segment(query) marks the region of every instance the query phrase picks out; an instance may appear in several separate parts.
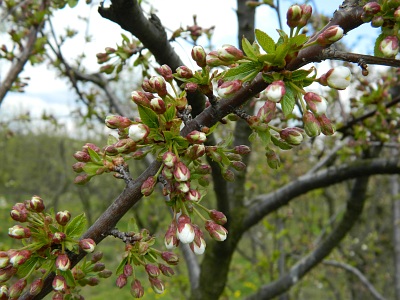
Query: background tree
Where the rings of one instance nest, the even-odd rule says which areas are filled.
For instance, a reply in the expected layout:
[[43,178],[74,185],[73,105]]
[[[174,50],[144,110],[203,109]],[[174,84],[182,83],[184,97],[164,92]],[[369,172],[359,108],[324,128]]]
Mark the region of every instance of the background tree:
[[[99,278],[108,276],[95,254],[90,263],[82,259],[109,235],[125,242],[125,255],[117,269],[117,286],[123,287],[129,278],[132,296],[143,296],[140,272],[147,274],[151,286],[156,293],[164,292],[164,284],[159,278],[160,272],[169,275],[172,270],[159,262],[176,264],[175,254],[153,248],[154,237],[141,227],[164,234],[167,249],[180,241],[190,283],[190,291],[183,287],[181,292],[189,299],[215,299],[232,296],[254,299],[288,298],[292,294],[296,299],[318,297],[318,291],[306,282],[326,285],[336,298],[373,296],[378,299],[400,297],[390,288],[398,277],[398,268],[387,270],[384,266],[398,266],[398,245],[391,242],[387,229],[393,230],[393,242],[397,239],[396,179],[383,191],[388,181],[371,175],[399,173],[398,152],[398,103],[400,99],[395,87],[399,75],[396,69],[377,75],[368,75],[368,65],[374,64],[398,67],[398,27],[400,5],[398,1],[345,1],[329,20],[312,16],[311,5],[292,5],[285,15],[289,32],[279,31],[279,40],[275,41],[262,31],[254,28],[254,12],[259,5],[267,5],[281,17],[280,1],[237,1],[238,35],[242,51],[228,44],[208,53],[197,42],[199,36],[212,34],[212,28],[202,28],[194,17],[194,24],[178,29],[169,37],[156,14],[146,14],[140,1],[114,0],[109,7],[99,6],[100,16],[119,25],[135,39],[123,34],[121,44],[96,55],[101,66],[100,73],[87,73],[80,59],[73,63],[66,61],[61,45],[72,32],[58,38],[51,24],[51,14],[67,5],[74,6],[76,1],[4,2],[12,47],[2,46],[2,57],[12,63],[0,87],[0,100],[11,90],[22,90],[25,84],[19,75],[28,61],[34,64],[48,60],[69,82],[86,108],[83,118],[106,121],[106,125],[117,132],[102,149],[91,142],[74,154],[77,184],[89,183],[94,192],[109,198],[94,184],[102,173],[112,172],[125,183],[125,188],[93,223],[89,213],[90,228],[85,232],[86,216],[79,215],[71,220],[68,212],[61,211],[52,217],[43,213],[43,203],[40,197],[15,205],[11,213],[12,218],[30,226],[9,228],[10,237],[27,239],[25,250],[1,252],[1,281],[5,283],[15,274],[20,278],[9,289],[3,284],[1,292],[3,298],[40,299],[52,291],[54,299],[78,297],[77,285],[97,285]],[[159,207],[161,201],[152,193],[158,181],[173,217],[166,222],[146,220],[150,212],[135,207],[135,219],[126,232],[115,228],[124,215],[146,195]],[[382,28],[374,49],[375,56],[351,53],[338,43],[342,36],[365,23]],[[119,91],[113,91],[132,62],[143,69],[144,83],[131,94],[133,102],[127,103]],[[177,38],[186,38],[193,43],[192,57],[199,70],[187,69],[171,45]],[[346,63],[348,68],[336,66],[324,74],[306,64],[336,59]],[[63,167],[58,191],[51,196],[56,212],[61,208],[57,196],[70,190]],[[142,159],[148,168],[140,174],[129,173],[128,159]],[[349,87],[351,74],[355,79],[347,99],[339,99],[337,91]],[[39,281],[32,282],[31,276],[38,265],[47,270]],[[327,90],[308,90],[312,82],[325,86]],[[3,151],[4,161],[13,158],[7,155],[12,147],[8,142]],[[61,160],[65,160],[66,142],[60,140]],[[345,273],[349,280],[332,281],[332,276]],[[15,169],[11,169],[2,177],[9,183]],[[211,174],[213,193],[205,193]],[[385,255],[379,254],[386,245],[394,245],[393,250],[385,250]],[[203,236],[204,224],[212,239]],[[238,266],[248,266],[247,271],[238,271]],[[88,211],[87,195],[82,204]],[[203,253],[201,262],[193,255]],[[27,283],[32,287],[21,295]],[[393,218],[391,223],[385,219],[388,214]],[[385,280],[379,279],[380,274],[385,274]],[[241,283],[241,289],[231,288]],[[54,166],[65,166],[61,161]],[[137,165],[129,162],[130,169]],[[131,268],[136,264],[134,276]]]

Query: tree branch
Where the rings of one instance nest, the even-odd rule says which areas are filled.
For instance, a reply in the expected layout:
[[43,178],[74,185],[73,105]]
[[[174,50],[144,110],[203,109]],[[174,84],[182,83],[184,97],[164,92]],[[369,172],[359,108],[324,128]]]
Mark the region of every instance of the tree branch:
[[379,300],[383,300],[387,299],[385,298],[377,291],[369,280],[363,275],[361,271],[354,267],[350,265],[341,262],[329,260],[325,260],[321,263],[328,265],[336,267],[341,268],[349,272],[358,277],[358,278],[362,283],[368,289],[375,299]]

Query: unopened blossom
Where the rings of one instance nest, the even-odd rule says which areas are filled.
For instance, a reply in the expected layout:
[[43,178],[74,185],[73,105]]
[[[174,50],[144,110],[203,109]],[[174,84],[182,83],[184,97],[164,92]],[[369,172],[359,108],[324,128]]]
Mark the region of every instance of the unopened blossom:
[[150,100],[150,106],[154,112],[155,111],[157,114],[161,114],[165,113],[166,109],[165,101],[160,98],[156,97]]
[[17,203],[17,204],[13,206],[12,210],[10,211],[10,215],[13,220],[17,221],[22,223],[27,221],[28,217],[28,211],[23,203]]
[[200,131],[195,130],[191,132],[186,136],[186,138],[190,143],[195,144],[201,144],[205,142],[207,138],[205,133],[204,133]]
[[18,269],[15,267],[11,265],[8,266],[0,269],[0,282],[4,282],[8,281],[11,277],[15,275]]
[[193,73],[191,69],[190,69],[186,66],[181,66],[176,69],[176,73],[179,77],[189,79],[193,77]]
[[197,202],[201,199],[201,195],[199,191],[195,189],[190,189],[185,195],[185,199],[189,201]]
[[180,215],[177,221],[177,236],[180,241],[185,244],[187,244],[192,242],[195,236],[194,229],[191,222],[190,217],[184,214]]
[[309,137],[313,137],[318,136],[321,132],[320,124],[313,113],[309,111],[306,111],[303,115],[304,130]]
[[298,26],[302,15],[302,10],[300,6],[296,4],[291,6],[290,6],[287,12],[286,18],[287,20],[287,24],[290,28],[294,28]]
[[132,123],[132,122],[129,118],[118,115],[110,115],[106,117],[105,122],[106,126],[111,129],[124,128],[125,128],[129,127]]
[[161,273],[160,269],[156,266],[152,264],[146,264],[145,267],[145,269],[147,273],[149,276],[154,278],[159,276]]
[[301,28],[305,26],[310,18],[312,14],[312,6],[307,4],[302,4],[301,6],[300,4],[301,10],[301,17],[298,23],[299,24],[296,26]]
[[291,145],[296,146],[300,144],[303,140],[303,136],[304,130],[300,128],[294,127],[290,127],[283,129],[280,133],[280,137],[286,142]]
[[191,146],[185,151],[185,156],[190,159],[194,161],[195,160],[198,158],[202,157],[205,153],[206,152],[204,144],[195,144]]
[[172,249],[178,246],[179,242],[177,235],[177,229],[175,221],[173,221],[169,226],[164,238],[164,242],[167,249]]
[[173,173],[174,175],[175,180],[179,182],[184,182],[189,180],[190,178],[190,172],[189,168],[182,162],[180,161],[175,164],[175,165]]
[[251,150],[249,146],[245,145],[238,145],[236,146],[235,146],[233,150],[234,150],[234,152],[239,154],[242,155],[246,155],[252,152],[251,151]]
[[343,29],[338,25],[333,25],[329,27],[319,35],[317,39],[317,43],[322,46],[330,45],[331,44],[339,40],[343,37],[344,33]]
[[71,218],[71,213],[69,211],[65,210],[63,211],[61,211],[57,212],[56,216],[55,216],[57,223],[63,226],[64,226],[68,223]]
[[257,121],[267,124],[275,117],[276,107],[276,103],[272,101],[266,101],[260,109],[258,110],[257,115]]
[[[159,76],[151,76],[148,82],[151,87],[151,90],[156,93],[161,97],[162,97],[166,96],[168,92],[167,93],[166,83],[163,77]],[[151,92],[150,90],[149,92]]]
[[131,94],[132,101],[136,104],[139,105],[147,107],[150,107],[150,100],[152,100],[148,98],[146,93],[141,91],[133,91]]
[[327,118],[325,114],[323,114],[321,115],[316,117],[318,121],[320,124],[321,132],[325,135],[333,135],[335,132],[335,128],[329,118]]
[[12,267],[17,267],[23,264],[31,257],[32,253],[31,251],[24,249],[26,250],[16,251],[9,254],[10,261],[9,262],[14,266]]
[[234,80],[232,81],[228,81],[221,83],[223,84],[218,85],[217,91],[218,95],[222,98],[228,98],[232,96],[238,91],[240,90],[242,85],[242,81],[240,80]]
[[9,299],[16,299],[21,295],[27,284],[27,280],[25,278],[21,278],[12,285],[8,291],[9,295]]
[[156,68],[157,73],[161,75],[168,83],[172,82],[173,78],[172,71],[170,67],[168,65],[164,64],[165,65],[162,65],[158,68]]
[[193,59],[196,63],[198,66],[202,68],[206,66],[206,53],[203,47],[199,45],[197,45],[192,48],[191,55]]
[[177,265],[179,261],[179,258],[175,253],[167,251],[163,251],[161,254],[161,258],[167,263],[170,265]]
[[279,168],[280,166],[280,159],[276,152],[269,148],[267,148],[266,151],[265,155],[267,159],[267,163],[270,168],[275,169]]
[[158,266],[164,276],[170,277],[175,274],[175,273],[171,267],[170,269],[170,267],[163,264],[159,264]]
[[77,161],[82,162],[89,162],[91,160],[90,155],[86,152],[82,151],[79,151],[75,152],[73,156]]
[[56,268],[62,271],[66,271],[70,269],[71,265],[71,263],[68,257],[68,255],[63,253],[64,254],[59,254],[56,259],[55,264]]
[[43,279],[41,278],[37,278],[31,283],[29,291],[30,295],[36,296],[35,295],[39,294],[43,287],[44,283]]
[[131,294],[134,298],[142,298],[144,294],[144,289],[141,283],[138,279],[134,279],[131,284],[130,290]]
[[311,92],[307,92],[304,96],[304,101],[305,99],[308,108],[314,113],[318,115],[320,114],[324,114],[326,112],[327,108],[327,100],[323,97],[315,93]]
[[395,36],[388,36],[382,40],[379,46],[379,47],[381,51],[385,57],[394,57],[398,54],[399,50],[399,41],[397,37]]
[[65,240],[66,236],[67,235],[63,232],[55,232],[52,236],[52,242],[56,244],[60,244],[61,242]]
[[127,283],[127,276],[123,274],[121,274],[117,277],[116,281],[116,285],[119,289],[120,288],[124,287]]
[[154,292],[158,294],[162,294],[163,293],[165,289],[165,285],[164,284],[161,280],[157,278],[149,277],[149,281]]
[[281,101],[286,92],[285,85],[283,81],[281,80],[277,80],[279,81],[275,81],[268,85],[268,86],[265,91],[265,97],[269,100],[273,102],[277,103]]
[[184,193],[184,194],[189,192],[190,188],[190,183],[189,181],[185,181],[183,182],[176,182],[175,184],[175,188],[176,190],[182,192],[180,193]]
[[4,267],[8,266],[8,265],[10,261],[10,259],[7,253],[8,252],[2,251],[0,251],[0,268],[4,268]]
[[364,13],[370,16],[372,16],[380,12],[381,11],[381,7],[379,3],[375,2],[369,2],[363,6]]
[[8,233],[8,235],[12,238],[17,239],[21,239],[28,238],[31,236],[31,232],[29,228],[24,227],[20,225],[14,225],[13,227],[9,228]]
[[162,160],[164,164],[167,168],[173,168],[177,162],[178,161],[177,157],[173,152],[169,151],[168,151],[164,153],[162,157]]
[[206,243],[204,239],[204,235],[200,228],[196,225],[193,225],[195,233],[195,237],[192,243],[190,243],[190,247],[193,252],[197,255],[202,255],[204,252],[206,247]]
[[5,299],[3,300],[8,300],[9,298],[8,287],[6,285],[2,285],[1,287],[0,285],[0,298],[1,300]]
[[79,245],[81,248],[83,250],[88,253],[92,253],[95,250],[96,244],[93,240],[89,238],[90,239],[83,239],[79,241]]
[[29,204],[29,208],[32,210],[36,212],[42,212],[45,208],[44,202],[42,198],[38,196],[34,196],[30,199]]
[[129,127],[129,136],[134,142],[138,142],[141,141],[147,137],[150,131],[149,127],[147,125],[139,123],[140,124],[134,124]]
[[211,220],[207,220],[205,223],[205,228],[209,233],[212,238],[218,241],[224,241],[227,237],[228,232],[223,226],[218,224]]
[[324,85],[328,85],[329,87],[334,88],[339,90],[343,90],[347,88],[349,86],[351,79],[352,74],[351,73],[349,68],[343,66],[339,66],[332,69],[331,69],[325,74],[320,77],[319,82]]
[[55,291],[64,292],[68,289],[66,281],[64,277],[60,275],[56,275],[54,279],[53,278],[52,286]]
[[206,62],[208,66],[213,67],[224,65],[228,65],[229,63],[226,62],[221,60],[218,55],[218,52],[216,51],[212,51],[208,53],[206,57]]
[[244,56],[243,52],[239,49],[231,45],[226,44],[217,50],[218,56],[222,61],[230,62],[234,62],[243,58]]

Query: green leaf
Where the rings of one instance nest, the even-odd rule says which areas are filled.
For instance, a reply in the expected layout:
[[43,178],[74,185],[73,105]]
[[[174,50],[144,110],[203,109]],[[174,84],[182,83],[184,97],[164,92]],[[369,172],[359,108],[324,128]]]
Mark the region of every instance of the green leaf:
[[378,37],[375,42],[374,51],[374,55],[378,57],[385,57],[380,49],[380,44],[382,41],[387,35],[388,34],[382,33],[378,36]]
[[300,34],[300,35],[295,36],[289,39],[290,46],[291,45],[296,46],[296,48],[302,45],[307,42],[309,38],[304,34]]
[[266,131],[257,131],[257,133],[261,140],[264,146],[268,145],[269,144],[271,139],[271,135],[269,130],[264,130]]
[[66,280],[68,286],[73,287],[76,285],[75,280],[72,274],[71,270],[66,270],[68,271],[60,271],[60,273]]
[[264,66],[260,63],[252,62],[248,62],[250,63],[244,63],[234,68],[230,69],[223,75],[223,79],[226,81],[240,80],[245,81],[250,81],[255,78],[255,77],[259,72],[262,68]]
[[123,273],[124,267],[127,263],[128,261],[128,257],[125,257],[119,264],[116,270],[116,275],[119,275]]
[[118,138],[111,134],[109,134],[107,141],[107,145],[112,145],[118,142],[119,141]]
[[85,164],[82,169],[83,169],[84,172],[91,176],[95,176],[98,169],[101,168],[99,165],[92,162],[89,162]]
[[73,239],[79,238],[82,234],[86,228],[87,222],[87,221],[86,217],[84,213],[82,213],[71,220],[67,225],[66,230],[65,232],[68,238]]
[[275,43],[273,39],[267,34],[264,32],[260,30],[256,29],[255,31],[255,35],[257,40],[259,44],[262,48],[264,50],[268,53],[273,53],[275,50]]
[[130,40],[125,34],[121,33],[121,36],[125,42],[129,44],[130,42]]
[[139,114],[142,121],[142,122],[150,128],[158,128],[159,126],[158,117],[157,115],[152,109],[142,106],[139,105],[138,108]]
[[276,55],[274,61],[274,65],[279,66],[277,67],[282,67],[286,64],[285,59],[285,58],[288,53],[290,49],[290,45],[286,43],[283,43],[277,47],[276,51]]
[[275,55],[276,57],[275,53],[273,54],[265,54],[258,56],[258,61],[263,62],[265,62],[269,64],[273,64],[274,63]]
[[285,84],[286,93],[281,101],[282,110],[286,118],[287,117],[292,113],[295,105],[295,95],[292,89],[292,88]]
[[36,267],[36,263],[39,262],[40,258],[38,257],[30,257],[25,263],[18,267],[18,274],[20,278],[24,277],[32,271],[32,269]]
[[136,219],[133,217],[132,216],[129,220],[127,227],[127,231],[130,232],[135,232],[135,233],[139,232],[139,228],[137,224]]
[[312,69],[307,70],[301,69],[300,69],[292,72],[290,80],[291,79],[293,81],[302,81],[307,78],[307,76],[314,70]]
[[171,106],[165,111],[164,116],[166,120],[166,122],[170,122],[171,121],[175,118],[176,112],[175,106]]
[[281,140],[276,137],[272,135],[271,138],[272,141],[274,145],[278,147],[283,150],[288,150],[292,149],[292,146],[282,140]]
[[88,152],[91,158],[92,162],[98,165],[104,166],[103,165],[102,160],[98,153],[94,151],[94,150],[89,147],[87,147]]
[[242,47],[245,54],[247,56],[252,59],[257,60],[257,56],[256,52],[255,52],[253,47],[248,40],[244,37],[242,39]]

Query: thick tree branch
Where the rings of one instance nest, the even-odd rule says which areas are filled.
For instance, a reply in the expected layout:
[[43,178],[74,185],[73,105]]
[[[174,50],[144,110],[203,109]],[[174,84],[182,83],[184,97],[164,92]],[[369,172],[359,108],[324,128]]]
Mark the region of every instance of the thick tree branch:
[[306,274],[317,265],[335,248],[351,229],[358,219],[362,212],[364,203],[366,198],[366,194],[368,183],[368,177],[360,177],[355,182],[350,196],[347,202],[347,209],[343,218],[324,241],[313,251],[302,259],[291,268],[289,272],[275,281],[267,285],[261,287],[258,292],[247,298],[247,300],[266,299],[264,300],[271,299],[286,291],[295,284]]
[[341,268],[351,273],[357,277],[362,283],[370,292],[375,299],[380,300],[385,300],[385,298],[375,289],[373,285],[360,270],[348,264],[341,262],[329,260],[325,260],[324,262],[323,260],[323,264],[336,267]]
[[253,205],[249,208],[249,212],[243,223],[243,228],[248,228],[259,222],[263,217],[287,204],[296,197],[316,189],[329,186],[343,181],[356,178],[362,176],[367,176],[381,174],[400,174],[400,162],[398,158],[384,159],[379,159],[369,159],[361,160],[351,163],[332,167],[310,174],[303,175],[296,180],[269,194],[259,195],[252,199]]

